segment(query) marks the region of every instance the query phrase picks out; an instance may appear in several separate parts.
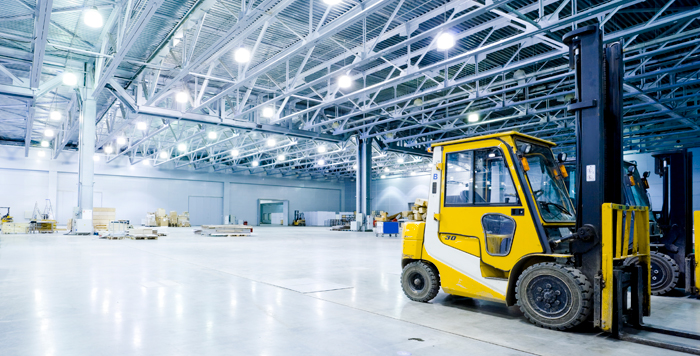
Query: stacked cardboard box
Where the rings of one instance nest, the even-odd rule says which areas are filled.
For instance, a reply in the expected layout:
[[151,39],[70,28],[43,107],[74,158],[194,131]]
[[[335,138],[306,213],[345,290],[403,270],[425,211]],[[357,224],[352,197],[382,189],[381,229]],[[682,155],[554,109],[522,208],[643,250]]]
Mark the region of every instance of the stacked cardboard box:
[[158,208],[155,214],[156,220],[156,226],[162,227],[166,227],[169,226],[169,219],[166,213],[165,209],[159,208]]
[[146,223],[145,226],[150,227],[155,227],[157,226],[156,219],[156,214],[154,213],[147,213]]
[[169,226],[173,227],[177,227],[178,223],[178,216],[177,211],[170,211],[168,219],[169,219]]
[[108,226],[110,222],[116,220],[116,208],[106,208],[94,207],[93,210],[93,226],[96,231],[108,231]]
[[403,217],[410,220],[419,221],[426,221],[427,213],[427,205],[428,201],[426,199],[422,199],[418,198],[420,199],[416,199],[411,211],[405,211],[401,213]]
[[191,227],[189,219],[189,213],[187,212],[183,212],[183,214],[178,216],[177,217],[177,226],[180,227]]

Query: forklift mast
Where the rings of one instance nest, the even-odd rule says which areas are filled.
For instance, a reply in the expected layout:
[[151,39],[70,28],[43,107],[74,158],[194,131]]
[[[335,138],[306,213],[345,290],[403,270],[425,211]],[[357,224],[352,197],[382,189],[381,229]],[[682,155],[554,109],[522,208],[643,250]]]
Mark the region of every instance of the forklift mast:
[[603,47],[601,34],[597,26],[586,26],[568,33],[563,38],[563,42],[569,45],[569,60],[570,68],[575,71],[576,90],[575,98],[568,106],[568,111],[576,113],[576,191],[578,196],[576,209],[577,213],[576,227],[580,238],[572,240],[571,249],[575,257],[576,264],[591,281],[595,281],[601,268],[602,258],[599,239],[602,235],[602,204],[607,203],[623,204],[621,173],[623,168],[622,139],[622,57],[620,43],[613,43]]

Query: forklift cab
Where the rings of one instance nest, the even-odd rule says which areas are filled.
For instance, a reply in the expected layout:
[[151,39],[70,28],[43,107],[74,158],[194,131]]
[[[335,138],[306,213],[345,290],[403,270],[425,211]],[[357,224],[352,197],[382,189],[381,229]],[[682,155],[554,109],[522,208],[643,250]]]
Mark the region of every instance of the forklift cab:
[[[440,268],[443,289],[452,294],[500,301],[514,305],[511,276],[517,278],[513,270],[526,265],[525,261],[544,254],[551,254],[554,242],[571,235],[575,226],[575,215],[562,179],[562,170],[551,150],[553,143],[515,132],[498,134],[437,144],[434,148],[434,160],[437,164],[433,171],[432,188],[428,206],[430,219],[425,223],[425,253],[414,253],[433,260],[436,265],[444,264],[455,267],[454,275],[449,268]],[[569,245],[563,244],[556,251],[565,254]],[[405,235],[410,241],[410,229]]]
[[483,277],[506,277],[514,263],[527,254],[547,252],[551,241],[570,235],[575,224],[575,214],[564,185],[562,170],[551,150],[553,143],[515,132],[508,132],[472,140],[468,139],[442,145],[441,153],[445,168],[439,173],[442,185],[439,233],[444,244],[481,258]]

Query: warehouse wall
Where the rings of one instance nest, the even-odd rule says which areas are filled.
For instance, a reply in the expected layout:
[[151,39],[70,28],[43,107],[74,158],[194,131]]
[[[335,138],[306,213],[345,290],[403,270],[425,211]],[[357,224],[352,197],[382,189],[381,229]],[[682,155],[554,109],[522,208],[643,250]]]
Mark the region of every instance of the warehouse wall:
[[[129,219],[139,225],[147,212],[153,212],[158,208],[180,212],[190,210],[190,205],[218,205],[204,215],[217,215],[216,221],[206,222],[220,224],[224,215],[236,215],[238,219],[248,220],[253,225],[256,221],[257,199],[284,199],[290,201],[290,215],[296,210],[321,210],[340,211],[345,203],[345,182],[286,179],[261,175],[246,175],[197,171],[185,169],[176,169],[170,164],[154,167],[140,164],[131,166],[125,156],[107,164],[103,155],[101,160],[95,163],[95,206],[112,207],[117,208],[117,219]],[[77,205],[78,159],[77,152],[64,152],[55,160],[50,159],[50,150],[44,150],[45,157],[38,157],[39,149],[31,148],[29,158],[24,158],[24,147],[0,146],[0,187],[4,190],[0,197],[0,206],[11,206],[13,215],[21,219],[25,210],[32,210],[37,200],[43,211],[45,198],[51,199],[59,224],[65,225],[72,212],[72,208]]]
[[429,195],[430,176],[426,174],[413,177],[401,178],[393,178],[374,180],[370,189],[372,197],[371,202],[371,209],[375,211],[386,211],[392,214],[401,211],[408,210],[409,206],[408,203],[414,203],[417,198],[427,199]]
[[[33,211],[35,203],[39,202],[39,209],[43,212],[45,205],[45,199],[47,198],[49,189],[49,171],[43,171],[6,169],[0,168],[0,206],[5,207],[10,207],[10,213],[14,218],[18,222],[24,221],[24,215],[25,211]],[[0,214],[4,215],[6,211],[0,208]]]
[[[343,183],[300,186],[292,180],[285,180],[279,179],[275,181],[255,183],[251,182],[230,182],[231,191],[230,208],[230,214],[235,215],[237,220],[244,220],[251,224],[257,224],[257,199],[284,200],[289,200],[289,212],[288,222],[293,220],[295,210],[306,211],[341,211],[344,186]],[[313,181],[303,181],[309,184]]]

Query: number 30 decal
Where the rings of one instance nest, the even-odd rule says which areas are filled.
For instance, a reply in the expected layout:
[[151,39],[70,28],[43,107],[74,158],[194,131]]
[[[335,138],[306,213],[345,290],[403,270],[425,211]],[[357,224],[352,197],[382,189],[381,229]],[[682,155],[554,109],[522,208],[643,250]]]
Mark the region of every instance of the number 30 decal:
[[445,237],[445,240],[456,240],[456,236],[452,235],[454,236],[452,236],[449,235]]

